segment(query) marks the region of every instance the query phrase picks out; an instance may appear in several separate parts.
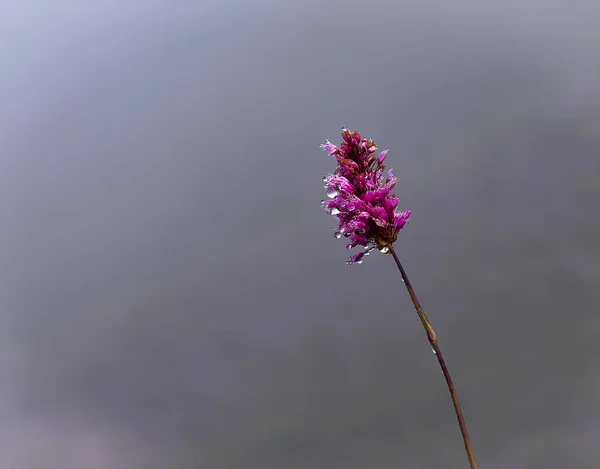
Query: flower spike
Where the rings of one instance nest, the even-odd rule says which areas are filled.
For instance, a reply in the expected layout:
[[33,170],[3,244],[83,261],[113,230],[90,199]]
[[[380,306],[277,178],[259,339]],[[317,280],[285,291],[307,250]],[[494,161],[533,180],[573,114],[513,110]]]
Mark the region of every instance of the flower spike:
[[[327,175],[324,179],[327,196],[331,199],[324,204],[326,212],[338,218],[339,224],[336,233],[341,233],[350,241],[347,245],[348,250],[357,246],[364,246],[368,250],[375,246],[381,250],[386,246],[390,246],[396,241],[398,233],[408,221],[411,211],[395,212],[399,199],[391,193],[397,181],[390,170],[385,174],[385,167],[383,163],[389,150],[384,150],[376,157],[377,146],[372,140],[364,138],[357,132],[343,128],[341,135],[343,140],[339,148],[328,140],[319,146],[336,159],[338,166],[332,174]],[[363,262],[364,251],[349,257],[348,264]]]

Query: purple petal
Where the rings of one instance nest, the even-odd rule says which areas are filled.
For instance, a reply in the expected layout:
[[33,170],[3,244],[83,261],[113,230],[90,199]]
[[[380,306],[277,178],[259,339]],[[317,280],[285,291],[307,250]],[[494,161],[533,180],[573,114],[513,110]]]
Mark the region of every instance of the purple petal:
[[331,156],[338,151],[338,148],[328,140],[327,139],[325,144],[321,144],[320,147],[321,148],[324,150],[328,151],[330,156]]
[[358,252],[350,257],[348,261],[348,263],[354,263],[358,262],[363,258],[364,254],[364,252]]
[[361,212],[357,217],[357,219],[366,223],[371,216],[371,215],[369,212],[365,211],[363,212]]
[[381,152],[377,160],[381,165],[385,159],[389,150],[385,150]]
[[343,140],[347,143],[351,143],[351,138],[352,134],[348,129],[344,127],[342,130],[342,135],[341,133]]
[[377,195],[376,191],[368,191],[363,195],[362,200],[367,203],[372,203],[375,199]]
[[353,234],[350,238],[352,241],[351,245],[354,247],[358,245],[362,245],[364,246],[368,245],[369,241],[370,240],[366,237],[361,235]]
[[384,205],[385,211],[389,214],[393,212],[397,206],[398,205],[399,199],[395,196],[392,195],[387,197],[384,201]]
[[390,168],[386,177],[386,182],[387,184],[391,184],[391,188],[393,188],[393,187],[397,181],[397,178],[394,177],[392,168],[391,170]]
[[409,217],[411,213],[408,209],[407,211],[399,213],[396,213],[394,217],[393,226],[395,231],[398,231],[404,227],[407,222]]
[[387,221],[387,213],[384,207],[378,206],[374,207],[371,211],[372,215],[376,222],[377,222],[377,218],[378,218],[384,221]]

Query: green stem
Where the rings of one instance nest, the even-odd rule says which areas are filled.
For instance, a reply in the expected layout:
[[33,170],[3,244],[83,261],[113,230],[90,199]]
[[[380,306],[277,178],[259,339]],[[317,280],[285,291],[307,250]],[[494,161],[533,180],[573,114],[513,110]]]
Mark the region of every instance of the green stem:
[[392,255],[401,274],[403,281],[424,328],[428,339],[440,365],[444,375],[452,400],[458,421],[471,469],[477,469],[477,465],[460,404],[457,393],[444,360],[442,353],[439,347],[436,335],[428,320],[426,315],[422,308],[408,277],[393,247],[390,244],[389,251]]

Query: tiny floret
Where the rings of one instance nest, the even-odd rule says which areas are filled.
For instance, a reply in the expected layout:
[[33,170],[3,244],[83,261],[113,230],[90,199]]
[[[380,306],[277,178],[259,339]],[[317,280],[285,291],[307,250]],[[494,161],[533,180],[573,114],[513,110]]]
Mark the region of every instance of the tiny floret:
[[372,140],[361,137],[359,133],[342,128],[342,144],[338,147],[327,140],[320,147],[337,159],[337,167],[334,172],[323,178],[327,195],[329,200],[323,204],[326,212],[338,218],[339,222],[335,237],[339,239],[342,235],[350,240],[345,248],[350,249],[360,245],[366,249],[353,255],[348,260],[348,264],[361,263],[364,256],[377,247],[382,252],[387,252],[392,244],[396,241],[398,233],[408,222],[410,211],[396,212],[399,199],[391,193],[397,181],[390,169],[386,174],[384,162],[388,149],[375,156],[378,147]]
[[333,156],[337,150],[337,147],[327,140],[326,139],[326,143],[319,146],[324,150],[326,150],[328,151],[330,156]]

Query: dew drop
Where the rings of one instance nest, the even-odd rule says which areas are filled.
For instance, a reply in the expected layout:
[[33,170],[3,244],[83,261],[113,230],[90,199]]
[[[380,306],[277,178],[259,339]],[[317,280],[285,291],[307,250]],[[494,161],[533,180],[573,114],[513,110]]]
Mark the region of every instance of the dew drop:
[[436,355],[437,355],[436,351],[432,348],[434,347],[431,348],[433,354]]
[[323,199],[321,199],[320,202],[321,205],[324,205],[325,204],[325,200]]
[[327,191],[327,196],[330,198],[334,198],[339,194],[338,190],[335,189],[331,189]]
[[355,262],[358,264],[362,264],[363,263],[363,259],[360,259]]
[[325,182],[327,182],[329,178],[328,179],[328,175],[327,177],[326,175],[322,177],[322,181]]
[[389,252],[389,248],[388,246],[384,246],[379,249],[379,250],[381,253],[385,253],[384,254]]
[[337,239],[340,239],[342,235],[343,234],[339,231],[335,231],[334,233],[334,237]]
[[339,209],[338,209],[334,207],[334,208],[331,209],[330,214],[334,216],[340,213]]

